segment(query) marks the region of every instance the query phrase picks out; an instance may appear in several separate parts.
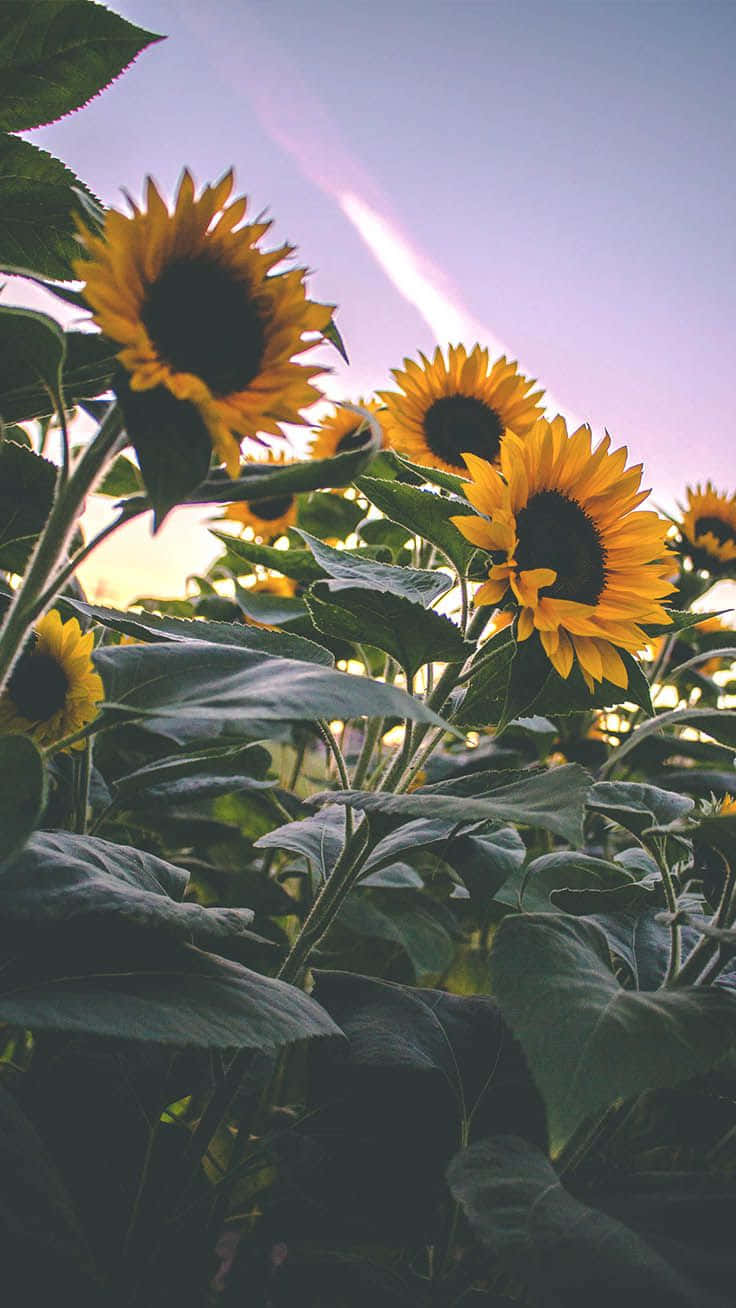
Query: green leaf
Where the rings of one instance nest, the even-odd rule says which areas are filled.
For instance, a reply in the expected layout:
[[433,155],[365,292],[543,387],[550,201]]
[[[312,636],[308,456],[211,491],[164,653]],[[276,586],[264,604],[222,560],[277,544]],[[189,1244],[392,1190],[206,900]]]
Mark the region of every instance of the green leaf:
[[642,624],[642,629],[650,636],[655,637],[661,635],[669,636],[696,626],[701,622],[709,618],[718,616],[725,610],[701,612],[689,610],[678,610],[670,608],[664,608],[671,621],[666,624]]
[[3,7],[3,28],[0,37],[0,130],[21,131],[49,123],[82,106],[120,74],[146,46],[163,38],[135,26],[103,6],[86,0],[5,0]]
[[468,680],[467,691],[454,716],[454,722],[465,729],[485,727],[499,722],[507,699],[509,677],[516,644],[508,627],[493,636],[479,648],[471,666],[472,671]]
[[212,449],[210,433],[197,406],[189,401],[177,399],[164,385],[143,391],[132,391],[124,371],[121,367],[117,372],[113,384],[124,417],[126,434],[135,450],[144,484],[154,510],[154,532],[158,530],[171,509],[184,501],[207,477],[211,461]]
[[48,943],[43,950],[6,961],[0,977],[0,1020],[36,1031],[54,1030],[189,1047],[232,1049],[254,1048],[271,1055],[293,1041],[341,1033],[321,1007],[302,991],[189,945],[169,943],[158,937],[146,948],[140,939],[132,959],[129,945],[115,952],[106,937],[95,950],[92,942],[70,960],[68,948],[54,949]]
[[364,508],[355,500],[328,492],[314,491],[301,498],[298,509],[298,525],[319,538],[345,540],[353,533],[364,515]]
[[0,861],[10,859],[25,843],[40,821],[46,802],[46,776],[43,757],[30,737],[20,734],[0,735]]
[[38,932],[73,931],[76,942],[86,934],[98,938],[101,932],[127,928],[192,941],[202,945],[213,945],[240,936],[253,919],[251,909],[205,908],[195,902],[181,902],[189,879],[187,872],[143,850],[87,836],[60,831],[35,833],[11,863],[0,866],[0,906],[5,947],[13,949],[20,939],[39,940]]
[[75,1206],[53,1161],[48,1147],[10,1092],[0,1085],[0,1226],[2,1230],[3,1280],[7,1287],[18,1286],[24,1303],[30,1307],[56,1301],[74,1304],[76,1308],[94,1308],[104,1297],[104,1287],[97,1273]]
[[[64,334],[66,353],[62,370],[62,385],[65,407],[69,408],[80,402],[94,398],[109,390],[116,365],[115,347],[97,332],[69,331]],[[0,412],[9,420],[22,421],[50,415],[55,409],[48,391],[42,384],[28,360],[23,359],[8,373],[0,366],[0,375],[4,378],[0,392]]]
[[609,1107],[649,1089],[670,1086],[699,1075],[723,1056],[736,1037],[736,996],[714,988],[682,989],[643,994],[623,989],[615,976],[606,937],[592,922],[544,913],[505,917],[495,936],[491,956],[491,980],[503,1014],[521,1043],[546,1106],[552,1155],[556,1158],[582,1124]]
[[0,133],[0,265],[26,268],[29,272],[62,281],[70,280],[73,275],[71,264],[80,254],[71,212],[78,204],[78,192],[88,194],[79,179],[59,160],[24,139]]
[[395,944],[406,955],[417,979],[438,977],[445,973],[452,963],[455,953],[454,922],[447,910],[427,896],[412,890],[398,891],[394,889],[374,890],[358,888],[343,902],[336,924],[356,935]]
[[524,869],[518,869],[495,896],[498,901],[524,912],[552,912],[561,910],[577,915],[614,910],[625,910],[646,902],[652,893],[652,887],[641,884],[624,866],[574,851],[555,851],[532,860]]
[[625,702],[635,703],[648,714],[653,714],[649,685],[637,661],[626,650],[618,650],[628,672],[628,686],[624,689],[606,680],[596,683],[592,692],[588,689],[576,659],[568,678],[562,678],[551,664],[535,632],[530,638],[517,644],[512,659],[506,700],[498,726],[499,731],[518,716],[540,710],[547,716],[561,716],[619,705]]
[[476,547],[468,543],[450,518],[472,510],[465,499],[447,498],[397,481],[363,476],[358,479],[356,484],[363,494],[390,519],[438,547],[461,574],[465,575],[470,560],[476,552]]
[[465,822],[491,820],[516,823],[555,832],[574,844],[582,844],[582,823],[585,801],[591,782],[589,774],[577,764],[568,764],[532,775],[526,779],[500,787],[486,797],[465,799],[459,805],[457,797],[420,793],[392,795],[381,792],[346,791],[328,792],[313,797],[313,802],[345,803],[366,812],[379,812],[390,817],[421,818],[448,818]]
[[341,356],[345,363],[349,365],[349,358],[341,335],[333,319],[332,318],[327,328],[323,332],[324,338],[331,343]]
[[724,1302],[687,1278],[629,1226],[573,1197],[563,1186],[550,1161],[532,1144],[515,1136],[501,1135],[477,1142],[454,1158],[447,1172],[450,1188],[479,1240],[501,1261],[501,1267],[528,1287],[534,1302],[553,1308],[587,1308],[592,1304],[627,1304],[631,1308],[725,1308]]
[[233,565],[234,560],[242,559],[248,566],[244,571],[251,574],[254,570],[254,565],[258,564],[301,582],[309,582],[325,576],[324,571],[316,561],[308,549],[291,549],[285,550],[256,543],[228,533],[210,529],[211,534],[226,547],[228,555],[227,564],[230,571],[237,572]]
[[56,466],[27,447],[4,440],[0,445],[0,568],[15,573],[23,572],[39,534],[47,520],[53,503],[57,474]]
[[60,412],[63,407],[61,392],[61,373],[66,347],[64,334],[54,319],[38,311],[0,305],[0,413],[7,422],[25,416],[6,411],[3,401],[7,392],[12,390],[19,376],[30,376],[37,386],[39,382],[49,395],[50,411]]
[[133,462],[124,455],[119,455],[106,473],[103,479],[95,488],[95,493],[119,499],[134,495],[139,494],[141,489],[141,479],[139,470]]
[[225,645],[333,667],[333,656],[321,646],[302,637],[264,630],[242,624],[158,616],[153,613],[125,613],[102,606],[89,605],[64,595],[59,606],[98,622],[112,630],[132,636],[144,642],[161,643],[199,642],[209,645]]
[[[459,496],[463,496],[463,488],[470,479],[469,474],[458,476],[433,467],[429,467],[414,463],[393,451],[392,456],[399,469],[407,469],[421,477],[423,481],[436,485]],[[468,512],[473,512],[472,508],[463,497],[463,503],[468,506]]]
[[396,594],[359,588],[342,587],[333,591],[323,584],[313,588],[304,599],[316,629],[326,634],[359,644],[366,643],[378,648],[395,658],[403,670],[412,678],[423,665],[432,662],[461,662],[473,652],[473,646],[465,642],[459,629],[446,617]]
[[648,828],[655,826],[665,826],[691,813],[694,807],[694,801],[691,797],[644,783],[630,782],[598,782],[592,786],[587,805],[594,811],[602,813],[639,837]]
[[263,789],[276,783],[264,779],[270,762],[270,754],[258,744],[233,749],[205,750],[194,752],[183,758],[177,755],[159,760],[118,778],[112,784],[112,791],[116,804],[123,806],[136,806],[140,804],[185,803],[250,789]]
[[285,824],[260,837],[255,843],[256,848],[287,850],[303,856],[309,864],[317,884],[327,880],[332,873],[345,844],[345,815],[343,810],[336,806],[326,806],[317,813],[305,819]]
[[[369,716],[395,716],[442,725],[442,720],[417,699],[394,687],[310,663],[265,655],[232,646],[173,642],[165,644],[97,648],[94,658],[105,685],[106,700],[134,716],[141,713],[149,730],[160,731],[173,739],[189,738],[196,728],[200,739],[211,733],[212,739],[249,736],[266,723]],[[105,714],[96,720],[95,727],[104,723]]]
[[285,625],[304,616],[306,611],[304,601],[299,598],[291,596],[282,596],[253,590],[240,586],[235,582],[235,600],[241,612],[248,618],[258,623],[264,623],[275,626]]
[[723,744],[736,747],[736,716],[731,709],[718,710],[694,707],[678,709],[658,714],[642,724],[629,734],[623,742],[610,753],[606,767],[606,771],[627,755],[649,736],[660,732],[666,727],[689,726],[712,737]]
[[415,569],[358,558],[355,553],[334,549],[299,528],[299,534],[305,539],[318,563],[331,578],[381,592],[402,596],[428,607],[452,586],[452,578],[442,573]]

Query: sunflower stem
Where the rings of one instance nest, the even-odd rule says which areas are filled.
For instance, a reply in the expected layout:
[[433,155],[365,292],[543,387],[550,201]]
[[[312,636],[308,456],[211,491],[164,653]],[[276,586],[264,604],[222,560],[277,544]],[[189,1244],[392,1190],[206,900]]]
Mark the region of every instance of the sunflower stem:
[[74,825],[73,829],[76,833],[84,835],[87,831],[89,808],[89,800],[92,760],[92,739],[88,736],[83,749],[79,751],[78,756],[75,760],[75,788]]
[[0,631],[0,693],[4,690],[33,622],[42,612],[37,603],[40,595],[49,591],[49,583],[59,563],[85,500],[116,446],[122,429],[122,416],[116,405],[112,404],[95,437],[88,445],[66,483],[60,486],[45,528],[40,537],[26,573],[13,598]]

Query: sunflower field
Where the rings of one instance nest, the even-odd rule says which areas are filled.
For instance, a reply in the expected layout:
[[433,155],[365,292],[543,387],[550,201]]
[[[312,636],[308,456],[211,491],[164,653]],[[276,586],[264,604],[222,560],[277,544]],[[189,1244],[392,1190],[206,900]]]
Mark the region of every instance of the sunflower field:
[[[64,331],[52,314],[0,302],[0,1279],[8,1304],[117,1308],[449,1308],[728,1307],[734,1303],[736,1170],[736,638],[720,581],[736,578],[736,493],[698,484],[673,519],[647,507],[642,468],[614,438],[571,429],[517,364],[470,341],[404,360],[384,389],[309,414],[330,347],[345,353],[333,306],[310,300],[307,274],[236,190],[232,171],[203,186],[184,168],[171,200],[150,180],[120,210],[108,209],[59,161],[17,134],[80,108],[157,38],[89,0],[4,5],[0,21],[0,268],[48,291],[78,325]],[[144,594],[126,611],[91,603],[75,574],[101,541],[143,514],[156,530],[177,505],[203,506],[220,553],[173,597]],[[85,536],[81,518],[90,493],[108,499],[108,525]],[[285,427],[312,426],[298,456]]]

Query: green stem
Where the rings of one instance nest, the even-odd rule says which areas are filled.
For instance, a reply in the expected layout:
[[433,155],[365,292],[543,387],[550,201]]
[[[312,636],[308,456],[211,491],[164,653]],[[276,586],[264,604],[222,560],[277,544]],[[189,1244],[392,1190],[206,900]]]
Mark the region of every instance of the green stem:
[[86,834],[87,829],[92,758],[92,738],[87,738],[84,749],[80,750],[75,761],[75,782],[74,831],[80,834]]
[[355,769],[352,781],[352,788],[357,789],[361,788],[368,772],[375,747],[381,735],[384,722],[384,718],[372,718],[366,724],[362,745]]
[[114,403],[110,408],[93,441],[88,445],[67,482],[60,487],[45,528],[39,539],[27,571],[14,596],[0,632],[0,692],[5,688],[16,659],[21,651],[34,618],[39,616],[38,597],[47,590],[81,510],[86,496],[92,488],[117,444],[122,427],[122,416]]
[[[332,755],[335,761],[342,789],[347,790],[351,789],[349,776],[342,751],[334,735],[325,720],[318,720],[316,724],[319,732]],[[345,841],[347,845],[353,835],[353,819],[352,810],[348,804],[345,808]]]
[[295,984],[307,966],[311,954],[325,936],[356,879],[362,863],[368,850],[369,838],[369,824],[365,819],[346,844],[331,875],[322,887],[291,949],[278,974],[280,979]]

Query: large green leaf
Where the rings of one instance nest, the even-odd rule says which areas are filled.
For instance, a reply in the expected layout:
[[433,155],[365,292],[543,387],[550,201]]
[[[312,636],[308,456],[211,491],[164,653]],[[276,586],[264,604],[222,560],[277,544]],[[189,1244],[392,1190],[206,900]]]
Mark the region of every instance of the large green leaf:
[[63,281],[73,278],[71,262],[80,254],[71,212],[77,204],[77,192],[84,193],[85,189],[79,179],[60,161],[34,145],[17,137],[0,133],[0,266],[12,266]]
[[450,519],[469,510],[467,502],[454,497],[448,498],[393,480],[363,476],[355,483],[365,496],[390,519],[438,547],[463,576],[476,548],[468,543]]
[[[62,369],[62,386],[65,406],[69,408],[84,400],[94,398],[109,390],[116,363],[116,347],[98,333],[86,331],[67,331],[63,337],[66,351]],[[12,370],[0,364],[0,412],[6,420],[18,422],[45,416],[55,411],[48,389],[42,384],[30,358],[15,358]]]
[[496,933],[491,956],[492,985],[505,1017],[522,1044],[533,1075],[546,1104],[552,1154],[557,1157],[578,1128],[606,1108],[649,1089],[672,1085],[701,1074],[724,1055],[736,1038],[736,996],[719,989],[683,989],[644,994],[623,989],[614,972],[606,935],[592,922],[544,913],[506,917]]
[[497,789],[487,796],[462,800],[446,795],[414,793],[394,795],[378,792],[351,791],[327,792],[314,799],[348,804],[366,812],[378,812],[390,817],[421,818],[446,818],[467,822],[489,820],[512,822],[555,832],[574,844],[582,844],[582,820],[586,796],[590,787],[590,775],[577,764],[568,764],[546,771]]
[[50,1156],[47,1145],[9,1091],[0,1085],[0,1248],[3,1282],[14,1298],[13,1285],[28,1308],[55,1302],[74,1304],[76,1308],[96,1308],[104,1297],[104,1288],[98,1276],[75,1206]]
[[0,736],[0,860],[9,859],[25,842],[39,823],[46,801],[46,778],[43,757],[30,737],[20,734]]
[[233,561],[241,559],[248,565],[242,572],[250,573],[255,570],[254,565],[258,564],[301,582],[309,582],[322,578],[326,575],[323,568],[319,565],[310,551],[306,549],[292,549],[284,550],[246,540],[232,534],[210,529],[212,534],[227,548],[227,567],[237,575],[241,575],[233,565]]
[[312,588],[305,601],[316,628],[327,635],[360,644],[365,643],[376,647],[392,656],[409,676],[413,677],[421,666],[431,662],[461,662],[473,652],[473,646],[464,641],[461,630],[445,616],[394,593],[343,586],[338,583],[339,588],[334,590],[324,584]]
[[598,782],[592,786],[587,805],[594,811],[604,814],[639,837],[646,829],[656,826],[665,826],[691,813],[694,807],[694,801],[691,797],[644,783],[630,782]]
[[637,661],[625,649],[619,652],[628,672],[628,686],[624,689],[605,679],[596,683],[592,692],[588,689],[576,659],[568,678],[562,678],[551,664],[535,632],[530,638],[517,644],[513,653],[506,698],[499,725],[503,727],[519,716],[539,711],[548,716],[561,716],[619,705],[625,702],[633,702],[648,714],[653,712],[649,685]]
[[22,573],[29,558],[39,534],[47,520],[53,503],[57,474],[55,465],[26,447],[6,439],[0,443],[0,568],[10,572]]
[[506,629],[493,636],[481,646],[472,664],[466,692],[454,716],[454,721],[465,728],[480,728],[500,723],[506,701],[511,666],[516,646],[510,631]]
[[29,309],[0,305],[0,413],[5,421],[14,421],[17,415],[7,413],[3,407],[3,397],[17,382],[18,376],[29,375],[35,384],[40,383],[48,393],[51,411],[58,411],[62,408],[61,389],[61,374],[66,346],[64,334],[56,321],[43,313]]
[[301,529],[299,534],[305,539],[317,561],[330,578],[356,587],[360,586],[368,589],[400,596],[428,607],[452,586],[452,578],[442,573],[405,567],[359,558],[356,553],[336,550]]
[[100,4],[82,0],[5,0],[0,38],[0,130],[23,131],[50,122],[82,106],[126,68],[145,47],[162,38],[135,26]]
[[404,952],[418,981],[439,978],[449,969],[455,956],[457,927],[447,908],[413,888],[365,888],[359,887],[341,905],[336,925],[359,937],[386,942]]
[[337,806],[326,806],[317,813],[305,819],[285,824],[260,837],[255,843],[256,848],[287,850],[302,856],[308,861],[315,883],[326,881],[332,873],[344,846],[345,840],[345,811]]
[[243,624],[159,616],[153,613],[122,612],[102,606],[89,605],[65,596],[62,602],[70,611],[92,619],[117,632],[132,636],[144,642],[159,643],[201,642],[205,644],[234,646],[238,648],[315,663],[330,667],[334,665],[334,659],[330,652],[314,642],[294,635],[264,630]]
[[170,510],[187,499],[206,478],[209,470],[212,452],[211,436],[198,407],[190,401],[177,399],[164,385],[142,391],[132,390],[124,369],[118,368],[113,384],[124,419],[126,434],[136,453],[143,482],[154,511],[154,532],[158,530]]
[[226,1049],[254,1048],[270,1055],[292,1041],[340,1033],[336,1026],[320,1006],[302,991],[187,944],[180,945],[157,938],[146,945],[139,941],[134,954],[127,945],[115,951],[105,937],[94,949],[92,941],[70,961],[67,948],[54,948],[50,943],[37,952],[26,951],[22,958],[6,959],[0,977],[0,1020],[32,1030],[54,1030],[176,1045]]
[[575,1198],[564,1186],[549,1160],[532,1144],[515,1136],[501,1135],[478,1142],[454,1158],[447,1172],[450,1187],[478,1238],[513,1276],[527,1286],[539,1308],[588,1308],[592,1302],[604,1305],[625,1304],[632,1308],[726,1308],[726,1301],[697,1285],[666,1261],[664,1257],[629,1226]]
[[32,940],[38,931],[74,930],[76,940],[81,933],[92,934],[126,928],[172,936],[211,945],[239,936],[254,918],[249,909],[205,908],[193,901],[181,901],[189,876],[182,869],[145,851],[87,836],[60,831],[36,833],[12,862],[0,866],[0,907],[6,947],[13,948],[19,938]]
[[193,725],[202,736],[247,736],[264,723],[369,716],[398,716],[441,725],[442,720],[418,700],[395,687],[354,676],[311,663],[259,654],[250,650],[201,642],[163,644],[98,648],[94,661],[104,680],[107,702],[123,707],[133,716],[141,709],[148,727],[178,740],[179,718],[188,739]]
[[121,807],[129,806],[189,803],[239,791],[272,788],[276,783],[264,778],[271,759],[268,751],[256,744],[226,749],[206,750],[161,759],[118,778],[112,784],[112,791],[116,804]]
[[498,901],[524,912],[547,912],[560,910],[577,915],[588,913],[628,909],[647,901],[653,889],[647,884],[642,885],[627,869],[619,864],[574,851],[560,850],[535,858],[523,870],[518,868],[495,896]]

